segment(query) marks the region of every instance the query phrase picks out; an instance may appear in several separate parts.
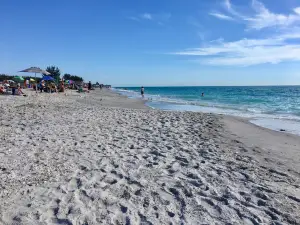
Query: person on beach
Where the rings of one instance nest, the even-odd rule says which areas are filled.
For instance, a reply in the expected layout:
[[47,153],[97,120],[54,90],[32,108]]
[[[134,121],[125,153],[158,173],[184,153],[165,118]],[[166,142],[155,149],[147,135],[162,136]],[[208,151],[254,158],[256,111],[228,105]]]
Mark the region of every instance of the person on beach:
[[143,99],[144,97],[144,87],[142,85],[141,89],[141,93]]
[[91,90],[92,88],[91,80],[90,82],[89,80],[88,86],[88,90]]
[[40,92],[44,92],[43,91],[45,92],[45,82],[43,79],[40,84]]
[[23,92],[21,87],[19,83],[17,86],[17,95],[21,95],[26,97],[28,95],[23,94],[25,93]]
[[54,82],[53,84],[52,82],[51,87],[51,93],[56,93],[57,92],[57,88]]
[[8,93],[8,90],[10,86],[7,80],[4,80],[4,84],[3,85],[6,93]]
[[64,92],[65,90],[64,81],[62,80],[61,79],[60,88],[59,92]]

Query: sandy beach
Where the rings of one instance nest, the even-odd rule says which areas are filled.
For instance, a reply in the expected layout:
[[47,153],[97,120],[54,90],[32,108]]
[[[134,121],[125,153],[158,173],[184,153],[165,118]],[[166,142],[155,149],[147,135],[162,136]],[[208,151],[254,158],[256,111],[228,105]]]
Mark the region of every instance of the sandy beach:
[[240,118],[192,112],[178,112],[154,110],[145,106],[143,101],[124,97],[107,90],[97,90],[87,94],[68,91],[67,95],[43,93],[36,95],[32,92],[26,97],[0,96],[0,224],[6,225],[13,224],[77,224],[174,224],[277,224],[300,224],[300,137],[255,126]]

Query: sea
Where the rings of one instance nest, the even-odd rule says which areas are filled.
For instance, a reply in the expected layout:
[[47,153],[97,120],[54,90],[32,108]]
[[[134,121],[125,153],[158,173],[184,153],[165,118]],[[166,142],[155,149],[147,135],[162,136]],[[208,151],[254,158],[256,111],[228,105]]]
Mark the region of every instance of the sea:
[[[287,132],[293,134],[300,135],[300,86],[222,86],[198,86],[192,87],[145,87],[145,95],[146,105],[153,108],[165,110],[186,111],[213,113],[236,116],[247,118],[251,122],[257,125],[274,130]],[[141,98],[140,87],[115,87],[113,90],[130,98]]]

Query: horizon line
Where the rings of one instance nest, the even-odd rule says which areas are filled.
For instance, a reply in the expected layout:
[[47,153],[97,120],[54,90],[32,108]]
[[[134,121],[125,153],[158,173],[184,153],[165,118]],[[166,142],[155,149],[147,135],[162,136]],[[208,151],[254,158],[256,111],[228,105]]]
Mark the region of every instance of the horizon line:
[[[300,86],[300,84],[267,84],[263,85],[181,85],[183,86],[176,85],[172,85],[168,86],[164,85],[150,86],[145,86],[145,85],[142,87],[149,87],[147,88],[156,87],[271,87],[288,86]],[[140,88],[141,86],[142,85],[136,86],[130,86],[132,85],[126,86],[116,86],[112,85],[113,88]]]

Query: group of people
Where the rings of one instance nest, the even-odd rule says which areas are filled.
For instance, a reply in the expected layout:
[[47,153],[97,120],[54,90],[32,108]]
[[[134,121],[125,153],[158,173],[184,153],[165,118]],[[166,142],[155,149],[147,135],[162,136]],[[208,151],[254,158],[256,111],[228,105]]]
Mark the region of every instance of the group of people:
[[20,83],[19,82],[16,86],[14,82],[11,86],[7,80],[6,80],[4,81],[2,86],[0,86],[0,94],[5,94],[9,93],[9,89],[11,89],[12,95],[19,95],[26,96],[22,90]]
[[[71,87],[75,88],[76,84],[73,83],[72,85],[68,84],[62,79],[58,84],[52,81],[47,82],[44,80],[38,83],[34,83],[32,86],[33,90],[40,91],[38,92],[54,93],[61,92],[65,92],[65,88],[71,88]],[[13,96],[14,95],[21,95],[25,96],[25,95],[22,90],[20,83],[17,84],[13,82],[10,83],[10,82],[6,80],[1,84],[0,82],[0,94],[7,94],[11,92]],[[88,91],[87,92],[94,89],[90,80],[89,82],[86,87],[87,87]],[[25,81],[24,84],[25,88],[29,87]],[[100,88],[102,89],[103,86],[101,84]],[[79,92],[81,91],[78,88]]]
[[53,82],[46,84],[46,83],[43,79],[38,85],[38,90],[41,92],[55,93],[58,92],[64,92],[65,88],[65,85],[63,79],[59,84],[59,86],[58,86]]
[[43,79],[38,85],[38,90],[40,90],[40,92],[51,92],[49,93],[57,92],[57,88],[55,84],[54,83],[50,83],[46,85],[45,81]]

